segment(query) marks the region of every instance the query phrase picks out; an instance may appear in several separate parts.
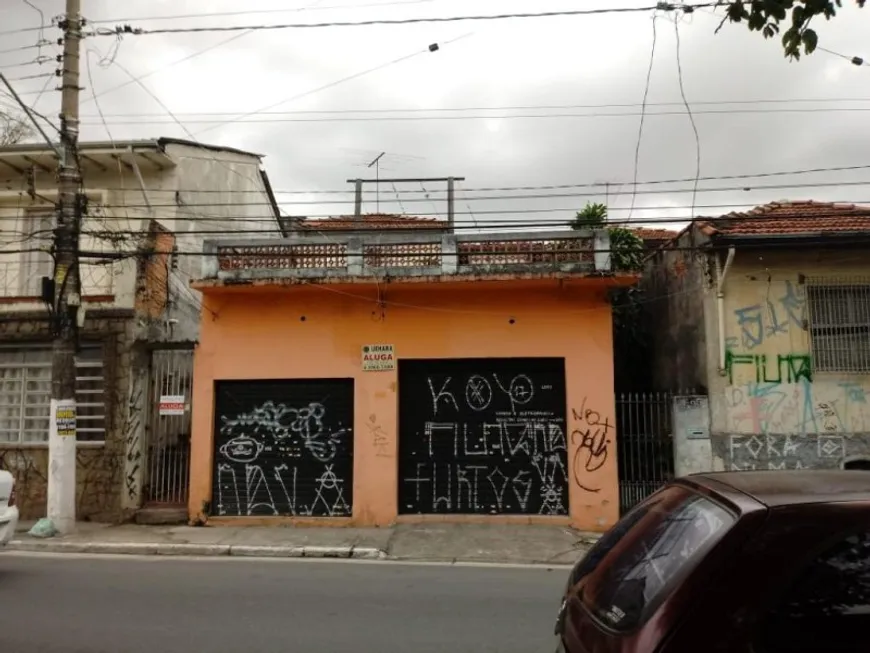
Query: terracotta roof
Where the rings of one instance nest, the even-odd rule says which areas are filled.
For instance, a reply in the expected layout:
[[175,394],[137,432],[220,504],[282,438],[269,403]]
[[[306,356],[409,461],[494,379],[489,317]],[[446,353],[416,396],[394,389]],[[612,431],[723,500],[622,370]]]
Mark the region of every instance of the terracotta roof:
[[700,220],[695,224],[705,233],[711,236],[747,235],[798,235],[870,231],[870,206],[810,201],[782,201],[763,205],[746,212],[734,212],[717,218]]
[[675,238],[679,235],[679,231],[667,229],[648,228],[641,227],[637,228],[631,228],[632,232],[645,241],[668,241]]
[[393,214],[364,214],[358,219],[353,216],[340,216],[323,219],[307,219],[300,221],[299,225],[301,229],[324,230],[376,230],[381,229],[392,230],[421,229],[434,230],[447,228],[447,222],[436,218],[397,215]]

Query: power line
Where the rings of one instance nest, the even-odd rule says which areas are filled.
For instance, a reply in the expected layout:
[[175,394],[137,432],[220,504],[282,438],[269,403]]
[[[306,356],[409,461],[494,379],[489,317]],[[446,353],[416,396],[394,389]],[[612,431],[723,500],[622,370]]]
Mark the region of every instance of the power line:
[[[544,113],[540,114],[480,115],[390,116],[353,116],[302,118],[257,118],[252,120],[248,118],[259,113],[255,111],[244,116],[227,120],[201,119],[186,119],[187,124],[214,125],[198,133],[203,133],[224,125],[233,123],[258,124],[293,123],[369,122],[459,121],[466,120],[558,119],[625,118],[642,116],[641,112]],[[779,114],[856,113],[870,112],[870,107],[816,107],[812,108],[731,109],[727,110],[694,110],[693,115],[716,115],[725,116]],[[169,119],[138,120],[108,120],[116,125],[170,124]],[[687,116],[687,111],[657,111],[645,113],[646,117]],[[96,126],[96,121],[83,123]],[[278,104],[291,101],[296,97],[282,101]],[[341,82],[347,81],[351,78],[342,78]],[[325,90],[319,88],[314,91]]]
[[351,9],[405,6],[424,4],[430,4],[435,0],[403,0],[351,5],[336,5],[283,9],[251,9],[243,11],[233,11],[152,16],[135,16],[101,19],[88,21],[93,25],[119,23],[134,21],[154,21],[196,19],[226,17],[260,14],[268,14],[291,13],[303,11],[323,11],[339,9]]
[[[538,215],[550,213],[561,213],[576,214],[578,206],[569,206],[528,209],[475,210],[474,214],[478,222],[485,223],[476,216],[486,215],[508,216],[513,215]],[[202,212],[198,210],[197,214],[186,219],[207,222],[239,224],[256,222],[265,223],[271,220],[264,218],[236,217]],[[667,216],[647,217],[632,221],[618,221],[631,226],[642,226],[648,224],[684,223],[691,221],[694,217],[666,215]],[[712,209],[732,211],[738,208],[752,209],[758,206],[758,202],[740,203],[697,205],[697,209]],[[665,211],[688,210],[689,207],[659,206],[642,207],[644,211]],[[296,218],[306,220],[324,220],[337,219],[334,214],[316,214]],[[514,228],[519,222],[506,219],[501,224],[507,228]],[[828,217],[842,217],[843,213],[834,211]],[[856,200],[854,204],[870,204],[870,200]],[[471,215],[463,211],[454,211],[455,216]],[[705,216],[705,220],[717,220],[722,216]],[[250,231],[231,231],[241,237]],[[611,208],[609,212],[626,211],[625,208]],[[318,225],[311,225],[310,231],[315,231]],[[545,224],[536,221],[534,225]],[[818,214],[824,218],[827,214]],[[611,219],[609,224],[616,224]],[[342,216],[344,220],[350,216]],[[327,227],[324,231],[332,231]],[[0,221],[7,218],[0,217]]]
[[[701,176],[700,181],[744,180],[836,172],[852,172],[870,169],[870,165],[858,165],[854,166],[843,166],[811,168],[730,175]],[[559,190],[575,188],[604,188],[606,184],[602,182],[587,182],[583,183],[493,187],[463,188],[464,192],[493,192]],[[618,182],[608,182],[609,185],[623,186],[628,185],[655,185],[694,182],[695,177],[639,181],[635,182],[622,181]],[[302,190],[297,189],[283,190],[277,189],[273,191],[276,195],[295,194],[306,194],[310,195],[327,194],[352,194],[354,189],[322,190],[318,189]],[[257,191],[225,189],[192,189],[173,189],[182,192],[203,194],[222,193],[254,193]],[[400,192],[407,194],[430,192],[414,189],[407,189]],[[159,188],[145,189],[154,192],[162,192]],[[116,187],[107,187],[106,190],[124,190]],[[814,187],[813,183],[807,183],[805,187]],[[374,194],[374,190],[364,192]]]
[[695,143],[696,172],[693,186],[692,203],[692,213],[694,213],[694,207],[698,190],[698,186],[701,173],[701,145],[699,131],[694,117],[693,112],[686,95],[683,76],[681,49],[681,42],[679,24],[679,20],[674,21],[676,49],[676,61],[680,94],[693,131]]
[[[480,106],[454,107],[404,108],[340,109],[324,109],[273,111],[259,111],[259,115],[287,116],[292,115],[329,115],[395,113],[401,114],[479,111],[533,111],[579,109],[594,109],[652,107],[683,107],[684,102],[617,103],[591,104],[536,105]],[[727,100],[696,101],[691,104],[695,106],[745,105],[766,104],[835,103],[860,102],[870,103],[870,97],[864,98],[806,98]],[[176,112],[175,116],[184,117],[198,116],[203,117],[232,117],[242,115],[246,111],[205,112]],[[138,118],[161,117],[165,114],[155,112],[128,112],[124,113],[105,113],[105,117],[128,118]],[[99,114],[86,114],[82,117],[96,118]],[[870,107],[862,109],[870,111]]]
[[[364,76],[390,67],[417,57],[424,54],[437,52],[441,47],[435,43],[425,48],[352,74],[320,86],[292,96],[250,112],[245,113],[238,117],[227,120],[219,121],[212,126],[197,132],[201,134],[213,130],[220,126],[235,123],[260,113],[290,102],[312,95]],[[445,46],[467,37],[469,33],[444,42]]]
[[631,200],[631,208],[629,212],[629,219],[631,219],[631,214],[634,209],[637,191],[637,183],[639,171],[640,154],[647,107],[647,101],[650,88],[657,42],[657,32],[656,23],[659,15],[654,14],[652,18],[652,40],[651,49],[645,82],[642,102],[634,157],[633,178],[633,188]]
[[[866,180],[854,181],[818,182],[813,183],[757,185],[751,191],[778,190],[787,189],[866,186],[870,183]],[[598,197],[602,193],[557,193],[538,195],[491,196],[483,197],[466,197],[465,201],[499,201],[537,199],[577,198]],[[186,208],[201,207],[238,207],[271,206],[271,202],[259,202],[241,201],[239,202],[186,202],[182,205]],[[327,201],[305,200],[282,201],[281,204],[304,205],[352,205],[354,200],[333,200]],[[684,193],[692,192],[692,189],[644,189],[636,191],[638,195],[654,195]],[[698,192],[708,193],[725,192],[746,192],[746,187],[728,186],[705,189],[699,189]],[[179,205],[174,202],[161,204],[152,202],[150,205],[128,204],[123,205],[129,207],[175,208]],[[431,198],[408,198],[405,202],[423,203],[432,201]],[[110,204],[102,205],[108,208],[117,206]],[[392,201],[384,198],[384,202]]]
[[444,23],[468,21],[486,21],[512,19],[522,19],[639,13],[657,10],[693,10],[701,8],[718,6],[718,1],[701,4],[674,4],[661,2],[655,6],[598,8],[582,10],[573,10],[530,13],[506,13],[502,14],[437,17],[424,17],[400,19],[382,19],[362,21],[339,21],[315,23],[294,23],[222,26],[163,28],[154,29],[134,28],[129,25],[118,26],[114,30],[98,29],[91,35],[110,36],[131,34],[136,35],[245,31],[255,31],[312,28],[343,27],[352,27]]

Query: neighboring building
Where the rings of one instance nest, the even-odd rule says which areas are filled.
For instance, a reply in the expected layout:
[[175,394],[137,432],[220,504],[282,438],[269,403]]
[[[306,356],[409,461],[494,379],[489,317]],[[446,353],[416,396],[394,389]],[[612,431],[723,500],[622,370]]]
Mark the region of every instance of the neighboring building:
[[870,207],[807,201],[772,203],[750,211],[696,222],[649,260],[644,282],[656,317],[653,337],[657,350],[652,362],[660,389],[699,388],[706,396],[677,401],[674,428],[677,473],[730,469],[836,468],[866,465],[870,458],[870,271]]
[[669,229],[640,227],[629,229],[642,240],[647,250],[654,250],[668,243],[681,234],[679,231]]
[[606,230],[495,234],[452,234],[448,224],[396,216],[361,217],[302,223],[293,235],[277,244],[245,240],[209,242],[203,280],[194,284],[217,314],[203,318],[194,374],[190,519],[199,523],[261,523],[264,519],[302,523],[308,520],[372,526],[419,519],[541,520],[601,531],[618,518],[610,289],[636,281],[636,277],[615,275],[609,268],[609,237]]
[[[188,287],[190,278],[200,276],[201,256],[183,254],[200,251],[205,231],[277,230],[276,211],[259,155],[227,148],[204,146],[174,139],[79,144],[86,202],[81,238],[82,262],[80,267],[84,320],[79,330],[77,514],[81,520],[121,520],[147,503],[186,504],[190,413],[162,417],[158,408],[161,396],[182,394],[189,405],[192,352],[199,328],[202,298]],[[0,323],[0,466],[16,475],[18,499],[24,520],[45,516],[51,359],[49,310],[42,299],[42,279],[54,275],[50,252],[56,200],[55,155],[47,146],[26,144],[0,148]]]

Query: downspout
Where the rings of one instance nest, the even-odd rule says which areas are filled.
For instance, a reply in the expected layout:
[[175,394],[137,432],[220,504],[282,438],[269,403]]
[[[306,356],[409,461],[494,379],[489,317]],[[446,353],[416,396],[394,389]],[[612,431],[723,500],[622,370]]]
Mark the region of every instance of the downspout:
[[728,251],[724,267],[722,267],[719,256],[716,257],[717,295],[717,303],[719,346],[719,371],[720,375],[724,375],[726,370],[726,364],[727,352],[725,332],[725,302],[724,285],[727,275],[735,257],[736,249],[732,246]]

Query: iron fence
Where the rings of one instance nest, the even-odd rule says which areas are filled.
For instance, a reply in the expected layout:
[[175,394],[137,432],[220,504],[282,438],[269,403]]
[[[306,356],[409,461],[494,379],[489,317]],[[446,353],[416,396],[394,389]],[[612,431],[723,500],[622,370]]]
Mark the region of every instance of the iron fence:
[[673,417],[673,398],[681,393],[661,392],[629,393],[618,395],[616,399],[618,464],[620,501],[620,512],[625,512],[652,494],[665,484],[674,478]]

